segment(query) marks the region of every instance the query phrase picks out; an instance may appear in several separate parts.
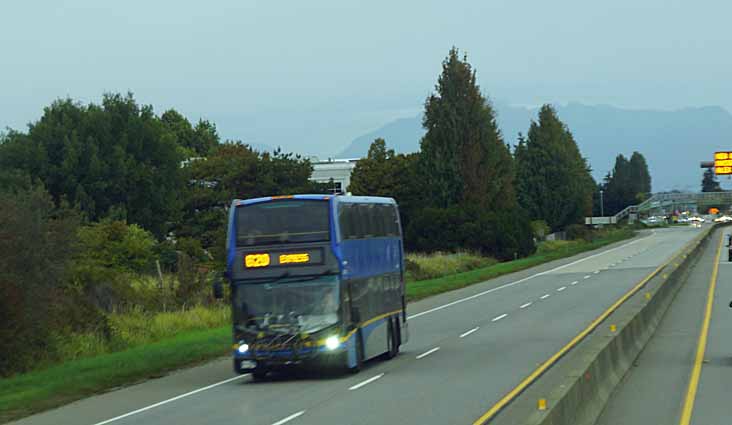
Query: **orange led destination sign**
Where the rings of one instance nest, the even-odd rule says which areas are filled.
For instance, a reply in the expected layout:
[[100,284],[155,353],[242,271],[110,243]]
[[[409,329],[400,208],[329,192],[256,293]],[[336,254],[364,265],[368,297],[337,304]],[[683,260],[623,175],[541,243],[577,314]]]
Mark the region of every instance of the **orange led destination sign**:
[[266,252],[262,254],[249,254],[245,256],[245,266],[248,268],[255,268],[266,267],[270,265],[270,256]]
[[714,157],[714,166],[715,174],[720,175],[728,175],[732,174],[732,152],[715,152]]
[[295,253],[291,254],[281,254],[279,257],[279,264],[305,263],[310,262],[310,255],[307,253]]
[[244,265],[247,269],[272,267],[294,265],[305,265],[322,264],[323,260],[322,249],[316,249],[314,250],[308,250],[304,252],[286,252],[252,253],[244,255]]

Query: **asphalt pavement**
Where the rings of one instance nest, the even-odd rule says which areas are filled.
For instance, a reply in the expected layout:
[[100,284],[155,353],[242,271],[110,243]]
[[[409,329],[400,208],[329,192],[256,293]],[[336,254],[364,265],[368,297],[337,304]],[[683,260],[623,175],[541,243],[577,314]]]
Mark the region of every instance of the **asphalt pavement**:
[[[617,425],[680,424],[695,359],[711,281],[721,238],[730,233],[730,228],[717,231],[705,248],[657,329],[654,335],[615,391],[598,421],[597,425]],[[705,355],[701,367],[701,373],[693,406],[690,424],[707,425],[720,425],[732,423],[732,404],[730,400],[732,389],[732,311],[728,306],[732,298],[732,262],[727,261],[727,248],[723,246],[720,258]]]
[[557,261],[408,305],[410,338],[399,356],[391,361],[369,361],[359,374],[321,376],[314,374],[279,375],[266,382],[254,383],[249,376],[236,377],[232,372],[230,359],[221,359],[199,367],[183,370],[165,377],[90,398],[15,422],[22,425],[67,424],[93,425],[166,424],[387,424],[470,424],[544,361],[557,351],[634,285],[699,233],[699,229],[683,227],[656,230],[600,250]]

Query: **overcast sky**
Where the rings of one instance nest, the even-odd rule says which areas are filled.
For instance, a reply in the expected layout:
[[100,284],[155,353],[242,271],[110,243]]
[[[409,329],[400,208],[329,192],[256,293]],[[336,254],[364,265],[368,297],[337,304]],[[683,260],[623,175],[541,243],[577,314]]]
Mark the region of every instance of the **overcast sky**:
[[342,150],[352,139],[396,118],[415,115],[434,86],[443,59],[453,44],[467,52],[484,92],[495,100],[521,105],[575,102],[637,108],[673,109],[690,106],[719,105],[732,111],[732,1],[640,0],[588,1],[462,0],[280,1],[198,1],[0,0],[0,127],[21,128],[40,117],[43,108],[56,98],[68,96],[84,102],[99,101],[102,93],[132,91],[140,102],[153,105],[158,113],[173,106],[194,121],[201,117],[215,121],[222,136],[323,155]]

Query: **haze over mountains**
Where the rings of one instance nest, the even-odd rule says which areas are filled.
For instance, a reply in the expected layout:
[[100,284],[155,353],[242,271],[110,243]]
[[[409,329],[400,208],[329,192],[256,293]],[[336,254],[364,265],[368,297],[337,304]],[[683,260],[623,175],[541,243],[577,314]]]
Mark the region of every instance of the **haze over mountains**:
[[[661,110],[632,110],[603,105],[569,104],[556,107],[559,116],[570,128],[582,153],[589,160],[595,179],[599,182],[611,168],[617,154],[622,153],[629,157],[635,149],[647,158],[652,177],[653,191],[681,190],[699,191],[703,171],[699,166],[699,162],[712,160],[714,150],[732,149],[732,114],[720,107],[714,106],[665,111]],[[388,147],[402,153],[419,151],[419,142],[424,133],[420,116],[395,120],[374,131],[356,138],[338,157],[351,158],[365,156],[371,142],[378,137],[385,138]],[[496,104],[497,120],[506,143],[516,145],[518,133],[527,133],[531,120],[535,119],[538,109]],[[725,179],[721,179],[723,186],[730,184]]]

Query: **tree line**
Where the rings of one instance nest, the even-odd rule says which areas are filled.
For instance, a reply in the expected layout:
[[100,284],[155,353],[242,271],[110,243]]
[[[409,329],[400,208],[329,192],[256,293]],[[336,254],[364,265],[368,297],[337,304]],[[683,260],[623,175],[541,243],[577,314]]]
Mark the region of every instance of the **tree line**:
[[358,162],[353,172],[349,190],[355,195],[363,194],[391,196],[399,201],[407,248],[420,251],[471,249],[503,260],[527,255],[535,250],[534,239],[537,234],[563,230],[582,225],[586,216],[599,214],[599,195],[602,190],[607,216],[646,198],[651,193],[651,179],[645,159],[639,152],[634,152],[629,160],[618,154],[615,166],[599,185],[594,181],[589,164],[582,155],[570,130],[560,119],[552,105],[540,107],[537,120],[531,123],[526,136],[520,134],[514,146],[507,144],[497,126],[496,113],[476,82],[476,72],[464,57],[454,47],[445,60],[434,93],[426,99],[423,126],[426,131],[417,153],[397,154],[386,146],[386,140],[378,139],[373,142],[366,157]]
[[[33,368],[42,356],[52,360],[62,335],[87,330],[110,331],[104,314],[133,306],[154,310],[211,301],[206,292],[206,273],[223,267],[227,209],[231,199],[294,193],[323,193],[327,189],[311,181],[312,165],[306,158],[279,150],[262,153],[239,141],[221,140],[214,123],[204,120],[193,123],[173,109],[156,114],[151,106],[139,105],[130,94],[105,94],[100,104],[81,104],[70,99],[55,100],[25,131],[9,130],[0,135],[0,340],[0,376]],[[643,156],[635,152],[629,161],[619,156],[615,167],[602,184],[596,185],[571,133],[550,105],[544,105],[526,133],[511,147],[499,131],[495,111],[476,83],[476,72],[454,47],[445,59],[433,94],[426,99],[423,125],[426,131],[417,153],[397,154],[378,138],[354,170],[350,190],[355,194],[392,196],[399,202],[407,249],[422,251],[471,249],[503,260],[529,255],[535,250],[536,228],[558,231],[582,224],[582,217],[590,214],[601,187],[610,212],[650,192],[650,180]],[[162,296],[130,282],[142,278],[157,279],[162,273],[174,275],[177,283]],[[645,184],[632,187],[639,178]]]

